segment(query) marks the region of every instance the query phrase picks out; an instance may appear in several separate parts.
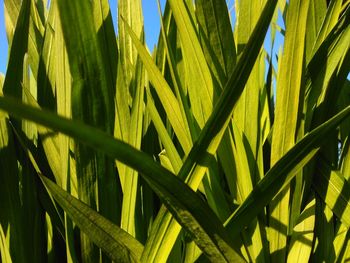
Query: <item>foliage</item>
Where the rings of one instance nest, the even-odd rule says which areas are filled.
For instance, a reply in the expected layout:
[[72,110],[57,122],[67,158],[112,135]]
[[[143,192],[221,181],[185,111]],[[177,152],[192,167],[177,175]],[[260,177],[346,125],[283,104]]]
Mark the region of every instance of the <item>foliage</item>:
[[[118,0],[118,36],[116,36],[108,0],[4,0],[7,36],[10,48],[6,75],[0,75],[0,240],[1,262],[118,262],[322,262],[342,262],[349,260],[350,158],[349,146],[350,84],[348,79],[350,60],[350,0],[270,0],[234,1],[234,12],[225,0],[168,0],[161,15],[161,30],[157,46],[151,55],[145,44],[141,0]],[[283,34],[284,46],[276,53],[276,34]],[[278,25],[279,15],[286,26]],[[264,47],[264,41],[270,41],[272,46]]]

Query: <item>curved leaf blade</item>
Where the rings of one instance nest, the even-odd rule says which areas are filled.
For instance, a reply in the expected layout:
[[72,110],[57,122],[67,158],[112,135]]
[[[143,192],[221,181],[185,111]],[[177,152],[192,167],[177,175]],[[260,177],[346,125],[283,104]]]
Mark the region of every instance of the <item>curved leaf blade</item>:
[[127,233],[102,216],[85,204],[72,196],[56,184],[46,177],[41,175],[40,178],[53,197],[77,225],[87,236],[107,253],[110,257],[112,259],[117,262],[139,262],[143,250],[143,246],[135,239]]

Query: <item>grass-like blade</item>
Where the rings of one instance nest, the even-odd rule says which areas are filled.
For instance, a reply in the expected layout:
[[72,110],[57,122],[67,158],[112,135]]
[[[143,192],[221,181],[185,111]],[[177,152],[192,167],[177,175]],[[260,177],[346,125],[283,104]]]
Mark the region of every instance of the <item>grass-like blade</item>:
[[322,157],[321,159],[323,160],[318,163],[317,172],[313,179],[313,186],[316,191],[322,199],[333,212],[341,221],[345,225],[348,227],[350,226],[350,187],[349,183],[344,177],[340,171],[332,170],[330,166],[326,162]]
[[27,50],[28,44],[28,38],[31,0],[26,0],[22,2],[22,3],[18,19],[13,37],[7,70],[3,86],[3,94],[9,94],[18,98],[21,98],[21,77],[18,77],[23,75],[23,66],[24,56]]
[[0,186],[0,199],[1,203],[0,224],[5,232],[11,231],[11,235],[7,237],[10,247],[10,253],[16,262],[25,262],[29,254],[25,242],[27,239],[24,229],[24,220],[23,222],[24,215],[21,209],[21,204],[19,194],[19,180],[18,176],[19,172],[18,166],[16,160],[12,157],[15,153],[15,149],[14,138],[12,130],[8,120],[5,119],[5,117],[1,117],[0,122],[0,165],[3,170],[0,174],[1,185]]
[[235,44],[233,36],[231,23],[227,7],[226,1],[222,0],[196,0],[196,15],[198,22],[201,43],[206,60],[215,77],[219,80],[219,82],[224,84],[227,80],[227,78],[232,71],[236,62],[236,55]]
[[[309,4],[309,0],[292,1],[289,6],[287,11],[286,32],[284,50],[281,59],[281,65],[277,77],[277,83],[275,117],[273,127],[273,131],[271,151],[271,165],[275,164],[295,143],[298,126],[299,113],[301,112],[300,105],[300,101],[303,96],[303,86],[302,82],[304,78],[303,72],[304,62],[304,46],[305,40],[307,15]],[[286,253],[287,235],[290,217],[289,206],[290,189],[286,188],[282,193],[271,202],[270,221],[270,251],[272,254],[272,261],[277,260],[281,257],[285,258]]]
[[297,223],[293,230],[289,247],[287,262],[308,262],[312,249],[312,245],[314,234],[313,230],[315,225],[315,210],[316,202],[314,197],[307,205],[304,210],[300,215],[298,219]]
[[0,224],[0,252],[1,256],[0,258],[2,262],[7,263],[12,263],[12,261],[9,250],[8,245],[6,241],[6,237],[2,227]]
[[[41,48],[43,35],[42,29],[43,29],[42,21],[38,18],[34,23],[34,18],[38,13],[36,5],[32,2],[30,6],[26,6],[26,12],[31,13],[30,18],[30,23],[25,24],[29,26],[28,36],[28,41],[23,41],[23,34],[21,38],[24,44],[27,43],[27,52],[29,56],[29,60],[34,77],[36,78],[38,72],[39,60],[39,48]],[[14,33],[18,25],[17,23],[22,20],[20,12],[21,6],[26,1],[12,0],[4,0],[4,5],[6,28],[7,35],[10,46],[13,41]]]
[[135,239],[127,233],[99,214],[88,206],[65,191],[45,176],[41,175],[40,177],[46,187],[54,198],[71,218],[87,236],[107,253],[110,257],[110,258],[116,262],[139,262],[143,248],[143,246]]

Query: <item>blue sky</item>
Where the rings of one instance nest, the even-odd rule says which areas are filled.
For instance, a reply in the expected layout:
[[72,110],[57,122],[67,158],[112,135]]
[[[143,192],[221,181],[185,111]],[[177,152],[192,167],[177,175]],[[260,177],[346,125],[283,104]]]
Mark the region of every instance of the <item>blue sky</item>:
[[5,30],[4,21],[4,3],[2,0],[2,2],[0,5],[0,72],[5,72],[7,60],[7,48],[8,50],[7,43]]

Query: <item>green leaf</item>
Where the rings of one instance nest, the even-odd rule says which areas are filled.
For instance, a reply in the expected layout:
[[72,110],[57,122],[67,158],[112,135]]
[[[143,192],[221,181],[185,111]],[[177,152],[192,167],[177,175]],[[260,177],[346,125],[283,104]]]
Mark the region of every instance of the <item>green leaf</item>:
[[101,48],[102,58],[102,62],[105,66],[107,74],[108,82],[111,86],[111,89],[115,88],[117,75],[118,50],[115,33],[108,0],[98,0],[93,2],[93,14],[95,27],[97,31],[97,37]]
[[[181,111],[184,120],[187,120],[187,124],[189,129],[189,135],[191,135],[190,141],[192,146],[192,139],[197,137],[197,130],[195,126],[194,117],[191,111],[188,99],[186,95],[187,89],[182,85],[185,85],[184,80],[186,79],[180,77],[181,68],[182,61],[181,56],[182,52],[178,48],[179,45],[180,47],[179,38],[177,35],[177,28],[168,2],[167,1],[165,8],[163,16],[160,2],[161,1],[157,0],[158,8],[158,12],[160,16],[161,30],[161,35],[159,40],[156,58],[156,62],[161,62],[161,65],[157,64],[160,69],[164,71],[164,74],[166,74],[166,66],[168,62],[171,79],[173,84],[175,92]],[[189,149],[187,151],[185,148],[185,153],[188,153]],[[185,74],[181,74],[183,76]]]
[[135,239],[127,233],[102,216],[85,204],[72,196],[46,177],[41,175],[40,178],[53,197],[77,225],[89,238],[105,251],[110,258],[116,262],[139,262],[143,248],[143,246]]
[[327,12],[323,20],[322,26],[321,27],[318,32],[317,39],[314,45],[313,52],[314,53],[316,52],[318,48],[319,48],[326,38],[327,36],[332,30],[337,23],[340,15],[341,14],[342,0],[332,0],[329,5],[327,9]]
[[[246,176],[252,174],[249,169],[248,156],[244,143],[244,139],[242,137],[242,133],[235,124],[232,124],[233,130],[234,139],[235,143],[233,145],[233,153],[237,176],[237,200],[240,204],[244,201],[253,189],[253,184],[251,176]],[[249,255],[257,260],[261,258],[265,258],[264,253],[264,245],[262,237],[263,233],[262,229],[263,222],[254,219],[250,226],[250,230],[243,233],[244,237],[244,243],[247,248]]]
[[[123,74],[126,86],[123,88],[129,87],[130,84],[134,75],[138,54],[135,47],[133,47],[131,38],[128,35],[125,28],[126,24],[130,25],[139,40],[143,34],[143,20],[142,7],[141,0],[119,0],[118,3],[118,41],[120,49],[120,59],[123,70],[122,73]],[[121,18],[124,19],[125,23]]]
[[162,121],[160,116],[155,106],[149,90],[147,90],[147,109],[151,117],[157,131],[158,135],[164,146],[166,153],[168,156],[171,163],[171,165],[176,175],[180,169],[182,165],[182,161],[178,152]]
[[236,55],[235,44],[232,31],[232,27],[227,6],[226,1],[222,0],[211,0],[207,1],[201,0],[196,0],[196,16],[198,21],[200,38],[206,60],[210,68],[221,85],[224,85],[229,75],[232,71],[236,63]]
[[[38,62],[38,73],[35,77],[37,81],[37,85],[36,90],[33,94],[37,94],[36,96],[39,104],[43,107],[48,109],[55,110],[56,106],[55,96],[56,90],[55,82],[56,80],[56,66],[63,66],[56,63],[56,59],[61,59],[57,57],[52,55],[55,51],[56,48],[55,43],[56,33],[55,31],[57,27],[55,23],[59,20],[56,19],[57,13],[57,9],[55,6],[55,0],[52,4],[53,6],[49,12],[43,36],[42,45],[40,52],[40,62]],[[61,35],[57,35],[58,39]]]
[[[31,16],[29,18],[31,22],[26,24],[29,28],[29,35],[26,41],[21,44],[23,45],[27,45],[30,63],[33,74],[36,78],[38,72],[39,60],[39,49],[41,48],[43,35],[43,27],[41,19],[34,19],[38,13],[37,6],[31,0],[31,3],[26,10],[26,12],[30,12]],[[12,46],[14,36],[14,32],[19,24],[19,21],[23,18],[19,18],[20,16],[21,3],[24,1],[18,0],[5,0],[4,3],[6,27],[6,30],[9,43],[9,46]],[[23,34],[22,39],[23,41]]]
[[304,210],[300,215],[297,222],[296,226],[294,227],[289,247],[287,262],[309,262],[310,256],[312,249],[314,233],[315,217],[315,210],[316,202],[314,197],[306,206]]
[[4,263],[12,263],[12,262],[8,245],[6,239],[6,237],[3,231],[1,224],[0,225],[0,247],[1,261]]
[[[146,227],[141,224],[137,224],[136,216],[138,212],[141,214],[141,207],[137,205],[139,192],[139,184],[138,173],[131,168],[127,167],[124,172],[123,189],[122,214],[121,215],[121,227],[129,233],[138,238],[139,238],[141,234],[140,232],[147,232]],[[136,64],[136,68],[133,82],[135,91],[135,93],[132,104],[131,112],[130,127],[128,139],[129,144],[137,149],[141,149],[141,143],[143,130],[144,106],[143,102],[144,100],[144,69],[138,57]]]
[[329,84],[340,63],[346,55],[349,49],[350,37],[350,29],[348,26],[348,22],[350,15],[350,7],[348,7],[330,33],[317,50],[313,56],[307,67],[306,95],[307,107],[305,121],[305,129],[306,131],[310,130],[314,114],[314,110],[316,107],[324,102],[325,96],[332,85]]
[[334,256],[332,255],[329,256],[329,261],[337,262],[341,262],[341,258],[343,250],[344,245],[346,246],[349,239],[349,236],[350,232],[348,231],[348,227],[342,224],[341,224],[337,232],[333,242]]
[[326,258],[333,255],[332,247],[330,245],[330,241],[334,239],[334,220],[333,213],[328,206],[324,203],[322,199],[316,195],[316,217],[317,219],[315,223],[314,234],[314,238],[315,242],[313,250],[314,250],[313,257],[312,257],[315,262],[319,262],[324,260]]
[[31,4],[31,0],[24,0],[22,3],[14,33],[9,58],[9,62],[7,66],[7,74],[6,74],[3,86],[3,94],[10,94],[15,97],[21,98],[21,76],[23,76],[23,66],[24,56],[27,51],[28,41],[29,22],[30,16]]
[[312,57],[312,51],[321,27],[327,11],[327,4],[325,0],[310,0],[310,2],[307,19],[307,24],[308,34],[306,35],[305,50],[306,61],[309,62],[311,57]]
[[317,173],[314,177],[313,182],[313,186],[316,191],[322,199],[332,211],[341,221],[345,226],[350,227],[350,185],[348,181],[343,176],[340,171],[333,170],[326,160],[322,159],[318,162]]
[[21,202],[19,194],[19,171],[15,155],[15,149],[13,132],[9,123],[3,116],[0,120],[0,168],[1,166],[0,178],[1,182],[0,187],[0,199],[1,205],[0,224],[6,233],[10,251],[12,258],[15,262],[26,262],[28,254],[27,247],[25,243],[27,239],[26,233],[24,230],[23,212],[21,209]]
[[[51,4],[50,13],[52,9],[56,10],[55,23],[55,47],[56,47],[54,55],[56,56],[55,64],[56,80],[55,78],[56,90],[57,113],[63,116],[71,117],[71,95],[72,81],[69,66],[68,56],[62,30],[60,19],[57,13],[57,1],[53,1]],[[59,158],[53,156],[58,153],[54,149],[45,143],[47,137],[49,143],[50,141],[49,136],[43,136],[43,145],[48,159],[59,160],[60,166],[56,168],[57,172],[59,171],[63,185],[58,184],[65,190],[76,196],[78,191],[77,186],[77,177],[74,160],[69,153],[70,151],[74,151],[70,145],[72,140],[63,134],[58,134],[59,146]],[[65,213],[64,217],[67,258],[67,262],[72,263],[78,262],[77,257],[77,250],[74,244],[74,235],[73,222]],[[55,169],[52,169],[54,173],[55,175]],[[56,183],[59,182],[56,177]],[[50,162],[51,166],[52,168],[52,162]]]
[[[15,146],[16,141],[13,135],[9,120],[2,118],[0,125],[1,143],[0,141],[1,153],[1,181],[3,181],[0,199],[3,207],[0,218],[0,221],[6,232],[10,227],[9,244],[10,252],[13,260],[16,262],[25,262],[30,258],[37,262],[42,258],[45,245],[40,248],[39,243],[41,244],[44,239],[43,230],[43,211],[38,202],[35,178],[31,176],[33,172],[27,160],[18,155]],[[28,49],[29,27],[32,1],[28,0],[21,3],[16,26],[12,40],[7,71],[3,85],[3,90],[4,94],[10,94],[20,99],[22,98],[22,84],[28,84],[28,63],[25,55]],[[21,129],[21,123],[11,119],[11,123],[15,129]],[[32,217],[24,219],[24,215],[30,211]],[[29,127],[23,122],[23,129],[25,130]],[[36,134],[35,130],[31,130],[30,135]],[[26,244],[30,241],[30,245]]]
[[[287,13],[286,30],[285,43],[277,78],[276,104],[273,131],[271,151],[271,165],[274,165],[295,143],[297,133],[299,114],[302,109],[299,108],[301,99],[303,98],[303,86],[302,82],[303,78],[304,48],[307,16],[309,5],[309,0],[295,0],[290,2]],[[286,254],[287,234],[289,225],[289,199],[290,193],[288,187],[271,202],[270,227],[269,237],[270,243],[270,251],[272,254],[272,262],[281,258],[285,258]]]

